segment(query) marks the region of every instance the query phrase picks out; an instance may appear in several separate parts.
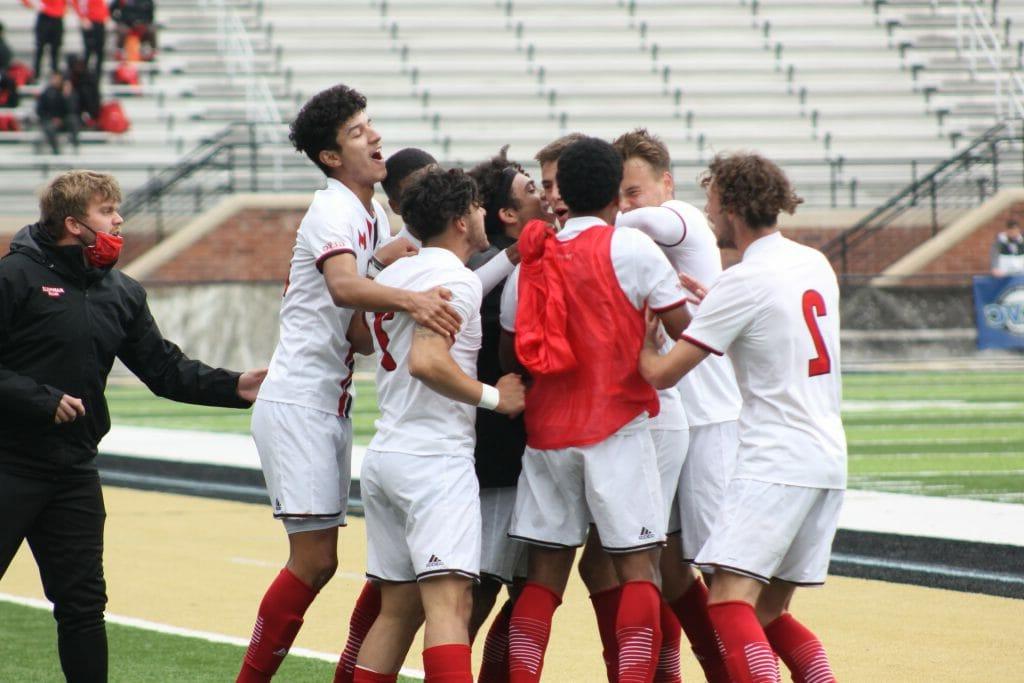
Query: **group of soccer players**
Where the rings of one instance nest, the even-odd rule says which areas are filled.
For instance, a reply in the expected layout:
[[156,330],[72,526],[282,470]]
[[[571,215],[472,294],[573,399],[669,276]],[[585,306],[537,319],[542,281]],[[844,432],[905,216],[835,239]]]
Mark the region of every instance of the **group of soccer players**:
[[[350,480],[353,354],[374,354],[380,416],[359,476],[368,540],[367,580],[357,601],[334,681],[394,681],[420,626],[424,627],[423,666],[429,683],[471,683],[471,646],[505,585],[509,594],[486,635],[479,681],[539,681],[551,627],[579,547],[584,547],[578,570],[592,598],[608,681],[680,681],[680,638],[684,632],[709,682],[780,681],[779,657],[798,682],[824,683],[835,680],[820,640],[788,612],[795,586],[823,584],[846,482],[846,448],[840,417],[838,289],[834,272],[822,254],[782,237],[776,219],[801,203],[779,167],[754,153],[717,156],[702,177],[707,213],[676,199],[666,145],[642,128],[609,142],[575,133],[540,149],[541,186],[502,152],[470,170],[443,169],[424,150],[404,149],[386,159],[363,95],[341,84],[313,96],[292,123],[291,140],[327,177],[299,227],[281,309],[280,340],[254,408],[252,427],[275,516],[283,521],[291,550],[287,562],[263,597],[238,681],[270,681],[292,644],[308,607],[337,569],[338,526],[344,526]],[[395,238],[374,192],[378,182],[406,226]],[[738,249],[741,262],[723,272],[719,246]]]

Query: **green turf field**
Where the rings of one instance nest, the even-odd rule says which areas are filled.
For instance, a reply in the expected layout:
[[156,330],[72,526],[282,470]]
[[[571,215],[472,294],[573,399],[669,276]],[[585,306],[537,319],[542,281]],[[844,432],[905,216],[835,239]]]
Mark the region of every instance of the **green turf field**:
[[[192,683],[233,681],[244,653],[243,647],[108,623],[110,683],[140,683],[146,681],[188,681]],[[3,641],[2,677],[4,681],[23,683],[50,683],[63,680],[56,652],[56,630],[50,611],[0,601],[0,637]],[[298,683],[330,681],[333,677],[335,665],[330,662],[294,656],[286,657],[278,675],[279,680]],[[412,683],[415,679],[399,677],[400,683]]]
[[[916,373],[847,373],[844,377],[844,417],[849,445],[851,488],[1024,503],[1024,382],[1021,373],[971,372],[924,372]],[[248,433],[248,412],[181,405],[153,397],[144,388],[112,387],[107,392],[114,423],[118,424]],[[353,414],[357,443],[368,444],[376,415],[375,392],[371,381],[357,382],[357,398]]]

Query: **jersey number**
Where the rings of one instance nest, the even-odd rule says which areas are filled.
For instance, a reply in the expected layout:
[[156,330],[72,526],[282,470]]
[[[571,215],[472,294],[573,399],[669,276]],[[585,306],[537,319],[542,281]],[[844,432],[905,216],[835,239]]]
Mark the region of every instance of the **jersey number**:
[[824,300],[821,294],[815,290],[806,290],[802,298],[802,307],[804,319],[812,338],[817,353],[816,357],[809,360],[808,367],[809,376],[812,377],[829,373],[831,369],[831,361],[817,322],[816,317],[826,316],[826,309]]
[[394,312],[381,313],[374,314],[374,332],[381,351],[381,366],[387,371],[393,371],[397,368],[397,364],[387,348],[390,342],[390,338],[383,328],[383,322],[394,318]]

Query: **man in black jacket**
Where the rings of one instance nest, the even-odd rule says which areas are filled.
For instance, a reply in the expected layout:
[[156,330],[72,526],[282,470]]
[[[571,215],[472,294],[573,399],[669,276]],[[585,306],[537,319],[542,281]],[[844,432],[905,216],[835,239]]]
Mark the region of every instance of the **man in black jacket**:
[[254,400],[265,371],[238,373],[213,368],[185,356],[177,346],[163,338],[149,310],[143,286],[113,267],[121,246],[120,189],[112,176],[88,171],[71,171],[58,176],[41,196],[41,222],[23,228],[13,239],[10,253],[0,261],[0,520],[0,579],[23,540],[27,540],[39,567],[45,594],[54,604],[60,661],[68,682],[106,681],[107,651],[104,618],[106,599],[102,552],[105,511],[98,473],[94,461],[98,443],[111,427],[103,389],[116,356],[157,395],[188,403],[245,408]]

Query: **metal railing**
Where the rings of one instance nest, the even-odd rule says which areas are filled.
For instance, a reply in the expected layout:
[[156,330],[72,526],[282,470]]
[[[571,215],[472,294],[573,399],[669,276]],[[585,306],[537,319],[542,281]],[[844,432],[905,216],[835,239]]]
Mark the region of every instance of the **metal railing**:
[[[978,206],[1005,186],[1024,186],[1024,132],[1020,120],[1005,122],[991,128],[960,152],[938,165],[920,179],[913,182],[850,228],[820,247],[842,276],[851,275],[849,268],[853,249],[866,247],[866,241],[880,231],[905,228],[923,230],[928,238],[970,209]],[[881,255],[894,261],[904,254],[888,253]]]
[[1016,70],[1006,68],[1004,60],[1003,43],[993,28],[996,11],[994,1],[988,14],[977,0],[957,0],[956,17],[957,54],[965,60],[972,80],[978,80],[980,76],[991,78],[993,84],[996,119],[1000,121],[1009,118],[1024,118],[1024,81]]
[[[281,130],[283,122],[277,100],[262,73],[255,68],[256,53],[249,33],[237,12],[224,0],[202,0],[201,5],[206,11],[214,13],[217,24],[217,38],[218,50],[224,61],[229,82],[233,85],[242,85],[246,94],[247,121],[263,125],[256,129],[263,143],[275,145],[284,139]],[[276,171],[281,172],[281,160],[279,155],[274,161]],[[262,14],[262,6],[258,11]]]
[[231,124],[211,138],[205,141],[175,164],[156,174],[140,187],[127,195],[120,211],[135,232],[154,232],[158,241],[183,226],[194,217],[213,206],[224,196],[240,192],[280,191],[300,187],[307,190],[316,179],[315,170],[306,161],[297,159],[295,172],[287,174],[296,181],[287,186],[281,180],[287,149],[281,144],[265,144],[262,140],[271,135],[282,136],[283,128],[280,124],[276,133],[266,131],[272,124],[245,122]]

